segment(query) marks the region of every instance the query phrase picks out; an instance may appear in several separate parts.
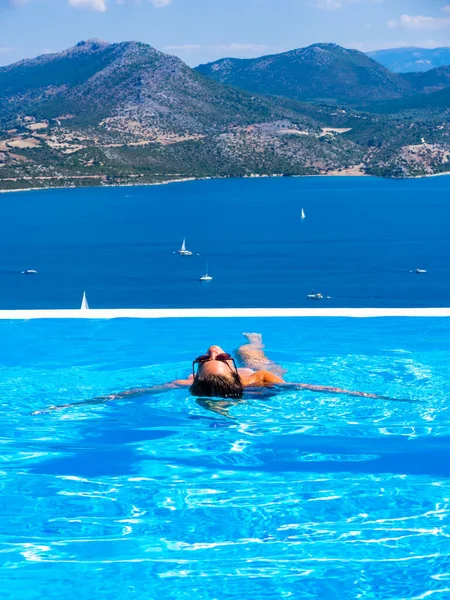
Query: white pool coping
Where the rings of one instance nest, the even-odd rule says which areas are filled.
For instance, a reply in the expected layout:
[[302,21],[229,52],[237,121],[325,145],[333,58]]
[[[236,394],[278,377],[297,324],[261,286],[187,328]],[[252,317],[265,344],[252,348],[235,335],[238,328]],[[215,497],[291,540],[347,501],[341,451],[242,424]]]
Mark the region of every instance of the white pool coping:
[[363,318],[384,317],[450,317],[450,308],[336,308],[332,309],[316,308],[239,308],[199,309],[90,309],[86,310],[74,309],[40,310],[0,310],[0,320],[61,319],[104,319],[127,318],[155,319],[168,318],[225,318],[238,317],[242,318],[261,317],[345,317]]

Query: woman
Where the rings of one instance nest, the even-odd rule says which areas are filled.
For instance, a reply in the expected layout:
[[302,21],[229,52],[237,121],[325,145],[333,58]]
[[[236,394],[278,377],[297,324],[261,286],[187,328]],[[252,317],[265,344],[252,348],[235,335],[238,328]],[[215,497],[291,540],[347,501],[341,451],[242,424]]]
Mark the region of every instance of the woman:
[[238,368],[234,358],[219,346],[215,345],[209,347],[206,353],[196,358],[193,362],[193,371],[187,378],[160,385],[144,388],[133,389],[72,404],[59,405],[36,411],[31,414],[40,414],[49,410],[57,410],[83,404],[95,404],[159,392],[179,387],[190,387],[190,393],[198,398],[207,398],[212,397],[236,399],[242,398],[246,388],[261,388],[273,386],[288,387],[328,393],[336,393],[378,399],[390,399],[376,394],[348,390],[327,386],[312,385],[301,383],[287,383],[279,376],[286,372],[277,364],[269,360],[265,354],[261,335],[256,333],[244,334],[249,342],[242,346],[235,352],[239,361],[243,366]]
[[175,387],[190,386],[190,390],[193,396],[204,397],[241,398],[245,388],[289,385],[302,389],[306,389],[314,391],[339,393],[370,398],[382,398],[378,395],[361,392],[354,392],[334,387],[303,384],[288,384],[280,377],[285,371],[278,365],[269,360],[265,354],[261,334],[244,334],[249,343],[242,346],[237,350],[236,355],[244,367],[238,368],[233,357],[227,353],[219,346],[211,346],[204,355],[200,356],[193,361],[193,373],[186,379],[174,381],[171,385]]

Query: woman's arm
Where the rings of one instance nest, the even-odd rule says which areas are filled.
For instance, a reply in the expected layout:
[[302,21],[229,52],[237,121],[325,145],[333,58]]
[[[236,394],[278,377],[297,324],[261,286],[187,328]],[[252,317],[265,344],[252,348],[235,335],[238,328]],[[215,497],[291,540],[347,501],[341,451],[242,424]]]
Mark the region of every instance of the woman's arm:
[[282,379],[273,373],[265,370],[256,373],[249,377],[248,382],[244,381],[248,386],[255,385],[267,386],[272,385],[279,385],[283,387],[295,389],[304,389],[317,392],[343,394],[351,396],[366,397],[376,399],[389,399],[386,397],[371,393],[356,391],[352,391],[332,386],[313,385],[302,383],[294,383],[286,382]]
[[286,383],[287,386],[291,386],[296,389],[303,389],[325,393],[329,393],[346,394],[344,395],[363,397],[375,399],[390,399],[390,398],[371,393],[356,391],[352,391],[331,386],[312,385],[301,383]]
[[157,385],[146,388],[136,388],[113,394],[92,398],[78,402],[60,405],[50,406],[44,409],[34,411],[30,414],[35,415],[46,413],[50,411],[59,410],[80,406],[88,405],[103,404],[115,400],[125,399],[138,397],[144,395],[152,394],[180,387],[184,384],[180,381],[173,382]]
[[190,374],[188,378],[183,380],[177,380],[173,382],[173,385],[177,387],[182,387],[191,386],[193,382],[194,378],[193,374]]

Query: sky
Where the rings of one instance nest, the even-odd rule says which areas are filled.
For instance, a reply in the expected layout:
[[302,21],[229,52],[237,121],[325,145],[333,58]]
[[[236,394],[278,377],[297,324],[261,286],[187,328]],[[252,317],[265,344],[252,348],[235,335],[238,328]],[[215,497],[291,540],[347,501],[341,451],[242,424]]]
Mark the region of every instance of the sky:
[[0,65],[10,64],[21,59],[51,52],[58,52],[88,38],[97,38],[110,42],[135,40],[150,44],[159,50],[178,56],[191,66],[229,56],[244,58],[286,51],[319,42],[332,42],[364,51],[386,48],[409,46],[433,47],[450,46],[450,0],[0,0]]

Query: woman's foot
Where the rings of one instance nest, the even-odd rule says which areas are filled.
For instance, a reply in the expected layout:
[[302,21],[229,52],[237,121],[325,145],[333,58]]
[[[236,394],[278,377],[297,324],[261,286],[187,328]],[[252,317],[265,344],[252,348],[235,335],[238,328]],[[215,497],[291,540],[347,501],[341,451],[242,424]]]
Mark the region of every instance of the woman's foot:
[[281,377],[288,371],[271,360],[265,355],[263,348],[262,335],[259,333],[242,333],[248,340],[249,344],[241,347],[237,352],[237,355],[245,366],[256,371],[267,370]]
[[262,341],[262,335],[259,333],[243,333],[244,337],[246,337],[249,343],[260,348],[264,347],[263,346]]

